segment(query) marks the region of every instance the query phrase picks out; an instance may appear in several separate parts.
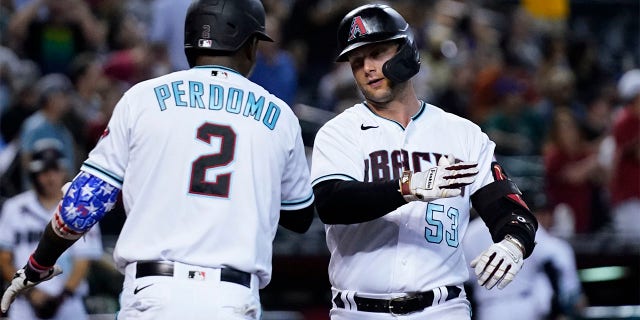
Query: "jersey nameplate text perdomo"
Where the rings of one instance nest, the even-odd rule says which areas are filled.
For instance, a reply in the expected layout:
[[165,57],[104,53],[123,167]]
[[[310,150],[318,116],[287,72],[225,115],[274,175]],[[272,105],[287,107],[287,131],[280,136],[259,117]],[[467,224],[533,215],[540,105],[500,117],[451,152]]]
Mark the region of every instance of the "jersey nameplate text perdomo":
[[225,87],[214,84],[210,84],[206,87],[202,82],[196,81],[189,81],[186,86],[182,80],[170,82],[154,88],[158,104],[161,111],[167,110],[167,100],[173,97],[174,105],[179,108],[218,111],[223,110],[232,114],[241,114],[246,117],[252,116],[256,121],[261,121],[265,126],[271,130],[275,128],[281,111],[280,107],[271,101],[265,107],[265,96],[256,96],[251,90],[247,93],[242,89],[230,87],[225,91]]

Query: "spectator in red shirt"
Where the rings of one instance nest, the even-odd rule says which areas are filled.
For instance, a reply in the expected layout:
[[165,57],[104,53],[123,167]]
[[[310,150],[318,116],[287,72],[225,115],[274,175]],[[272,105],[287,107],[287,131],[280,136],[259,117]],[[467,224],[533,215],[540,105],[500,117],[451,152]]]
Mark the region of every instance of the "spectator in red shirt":
[[626,238],[631,237],[640,240],[640,69],[634,69],[625,73],[618,83],[618,93],[624,104],[617,114],[613,124],[612,133],[615,143],[615,148],[612,177],[610,188],[614,225],[618,234]]
[[553,207],[563,204],[569,208],[574,222],[573,229],[575,233],[587,233],[596,229],[591,225],[593,212],[591,206],[594,186],[603,181],[604,175],[603,170],[598,161],[596,150],[592,149],[582,134],[577,120],[569,108],[559,108],[554,113],[553,120],[549,134],[549,140],[544,152],[546,193],[550,203]]

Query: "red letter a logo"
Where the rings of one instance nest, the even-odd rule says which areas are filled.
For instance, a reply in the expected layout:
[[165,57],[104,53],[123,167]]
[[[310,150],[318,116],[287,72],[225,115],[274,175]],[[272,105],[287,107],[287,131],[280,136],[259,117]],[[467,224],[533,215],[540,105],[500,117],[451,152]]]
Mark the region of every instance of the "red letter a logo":
[[348,41],[350,41],[354,39],[359,35],[364,35],[368,33],[368,32],[361,17],[360,16],[356,16],[352,21]]

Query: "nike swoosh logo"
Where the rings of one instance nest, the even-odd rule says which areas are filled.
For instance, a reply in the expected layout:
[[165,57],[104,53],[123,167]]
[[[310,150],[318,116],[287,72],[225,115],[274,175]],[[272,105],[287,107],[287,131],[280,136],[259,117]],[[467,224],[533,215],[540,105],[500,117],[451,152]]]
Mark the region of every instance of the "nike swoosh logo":
[[134,290],[134,295],[141,291],[142,290],[154,284],[150,284],[145,286],[144,286],[140,288],[136,287]]
[[361,130],[366,130],[374,128],[378,128],[380,126],[365,126],[363,123],[361,126]]

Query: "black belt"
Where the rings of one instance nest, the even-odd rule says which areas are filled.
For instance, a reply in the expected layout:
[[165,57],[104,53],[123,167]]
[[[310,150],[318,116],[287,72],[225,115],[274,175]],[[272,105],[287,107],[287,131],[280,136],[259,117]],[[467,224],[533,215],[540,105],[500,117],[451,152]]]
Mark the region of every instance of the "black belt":
[[[403,297],[387,300],[360,297],[356,294],[353,298],[356,304],[358,311],[386,313],[397,314],[401,315],[422,310],[433,305],[434,293],[433,291],[414,293]],[[459,296],[462,290],[461,288],[454,286],[446,286],[447,292],[447,297],[445,301],[450,300]],[[339,292],[333,300],[337,308],[345,308],[345,305],[341,298],[341,292]]]
[[[136,278],[139,278],[149,276],[174,276],[174,267],[173,263],[169,262],[145,261],[136,263]],[[235,269],[226,267],[221,269],[220,281],[235,283],[250,288],[251,276],[252,274]],[[191,271],[188,275],[191,276]]]

